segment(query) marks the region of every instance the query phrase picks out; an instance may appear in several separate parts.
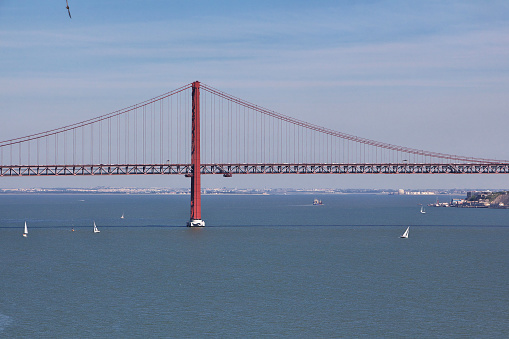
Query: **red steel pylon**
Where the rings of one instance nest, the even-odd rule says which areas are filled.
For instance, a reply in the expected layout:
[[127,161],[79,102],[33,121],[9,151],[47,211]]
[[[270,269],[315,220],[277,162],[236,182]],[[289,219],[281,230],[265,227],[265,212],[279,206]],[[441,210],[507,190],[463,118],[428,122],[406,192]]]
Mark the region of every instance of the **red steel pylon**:
[[192,136],[191,159],[193,171],[191,179],[191,211],[190,220],[187,224],[188,227],[193,227],[197,226],[201,227],[205,226],[205,222],[201,218],[201,181],[200,172],[201,168],[200,157],[200,82],[196,81],[192,83]]

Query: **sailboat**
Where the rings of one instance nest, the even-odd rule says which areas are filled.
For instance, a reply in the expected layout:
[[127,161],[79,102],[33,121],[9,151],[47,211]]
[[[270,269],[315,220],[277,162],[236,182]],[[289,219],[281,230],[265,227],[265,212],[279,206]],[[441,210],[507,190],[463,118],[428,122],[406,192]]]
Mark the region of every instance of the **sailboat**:
[[95,223],[95,222],[94,220],[94,225],[93,232],[96,233],[100,233],[100,232],[97,227]]
[[399,237],[401,238],[408,238],[409,234],[409,226],[408,226],[404,233]]
[[24,230],[23,237],[27,237],[28,233],[27,224],[25,220]]
[[122,213],[121,218],[122,219],[124,219],[125,218],[124,213]]
[[424,214],[427,212],[424,210],[424,206],[421,206],[421,210],[420,213]]

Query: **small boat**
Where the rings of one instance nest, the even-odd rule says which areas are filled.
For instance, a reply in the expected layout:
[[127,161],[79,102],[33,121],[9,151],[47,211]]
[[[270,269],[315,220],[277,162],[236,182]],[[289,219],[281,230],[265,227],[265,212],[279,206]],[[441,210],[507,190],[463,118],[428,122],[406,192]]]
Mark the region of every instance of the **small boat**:
[[27,237],[28,233],[27,224],[25,220],[24,230],[23,237]]
[[408,238],[409,234],[409,226],[408,226],[404,233],[399,237],[401,238]]
[[424,210],[424,206],[421,206],[421,208],[420,213],[424,214],[427,212]]
[[95,222],[94,220],[94,225],[93,232],[96,233],[100,233],[100,232],[97,227],[95,223]]
[[120,218],[123,219],[125,218],[124,214],[123,212]]
[[314,205],[323,205],[322,201],[317,199],[314,199],[313,204]]

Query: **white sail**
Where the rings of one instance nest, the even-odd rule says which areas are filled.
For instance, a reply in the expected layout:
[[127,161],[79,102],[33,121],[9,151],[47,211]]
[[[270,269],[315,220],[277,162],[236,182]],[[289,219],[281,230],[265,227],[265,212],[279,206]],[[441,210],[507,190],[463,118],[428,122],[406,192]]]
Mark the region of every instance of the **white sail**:
[[121,218],[122,219],[124,219],[125,218],[124,213],[122,213]]
[[427,212],[424,210],[424,206],[421,206],[421,211],[420,212],[424,214]]
[[25,220],[24,230],[23,237],[27,237],[28,232],[27,225],[26,221]]
[[93,232],[95,233],[99,233],[100,232],[97,227],[95,223],[95,222],[94,220],[94,225]]
[[409,226],[408,226],[404,233],[399,237],[401,238],[408,238],[409,234]]

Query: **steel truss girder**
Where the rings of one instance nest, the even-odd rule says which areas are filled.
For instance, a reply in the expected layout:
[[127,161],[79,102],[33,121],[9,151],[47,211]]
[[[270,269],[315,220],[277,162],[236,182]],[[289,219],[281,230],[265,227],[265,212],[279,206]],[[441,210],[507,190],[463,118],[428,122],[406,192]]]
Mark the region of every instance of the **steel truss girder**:
[[401,164],[203,164],[201,168],[201,174],[304,174],[505,174],[509,173],[509,163],[467,164],[410,164],[405,163]]
[[[463,164],[413,164],[399,163],[397,164],[200,164],[201,174],[220,174],[226,176],[230,176],[234,174],[509,174],[509,163]],[[28,165],[0,166],[0,176],[6,177],[21,176],[61,176],[116,175],[149,175],[153,174],[172,175],[183,175],[192,176],[192,164],[150,164],[108,165],[100,164],[98,165],[56,165],[46,166]]]
[[138,164],[128,165],[101,165],[61,165],[39,166],[35,165],[23,166],[16,165],[12,166],[0,166],[0,176],[67,176],[112,175],[169,174],[177,174],[184,175],[192,172],[191,164],[158,164],[142,165]]

